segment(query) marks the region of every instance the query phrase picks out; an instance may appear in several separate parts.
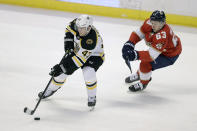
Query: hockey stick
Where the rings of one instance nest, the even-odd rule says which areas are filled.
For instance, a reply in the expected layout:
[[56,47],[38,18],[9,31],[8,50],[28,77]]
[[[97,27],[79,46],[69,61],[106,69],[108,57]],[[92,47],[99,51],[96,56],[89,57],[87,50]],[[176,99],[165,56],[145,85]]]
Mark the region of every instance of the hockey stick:
[[42,94],[42,95],[39,99],[36,105],[33,110],[31,110],[27,107],[24,108],[24,113],[26,113],[30,115],[33,115],[41,101],[43,96],[48,88],[48,87],[51,82],[53,78],[53,76],[52,76],[45,89],[43,93]]
[[125,62],[129,69],[132,75],[132,69],[130,63],[130,61],[129,60],[125,60]]
[[[53,76],[52,76],[46,87],[43,92],[36,105],[33,110],[32,110],[27,107],[24,108],[24,113],[26,113],[30,115],[33,115],[41,101],[45,93],[49,86],[49,85],[51,82],[53,78]],[[65,57],[66,57],[70,54],[66,53],[63,57],[60,62],[61,64],[61,62],[64,58]]]

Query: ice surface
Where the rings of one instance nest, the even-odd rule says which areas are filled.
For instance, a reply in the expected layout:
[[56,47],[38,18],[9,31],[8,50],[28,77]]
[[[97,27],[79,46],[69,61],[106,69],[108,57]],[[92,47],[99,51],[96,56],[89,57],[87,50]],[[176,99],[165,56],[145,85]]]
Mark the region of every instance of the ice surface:
[[[73,19],[80,14],[67,13],[63,12],[12,6],[0,5],[0,82],[1,86],[0,91],[0,131],[91,131],[185,131],[197,131],[197,84],[196,80],[197,66],[197,29],[177,26],[172,26],[176,34],[181,38],[183,46],[183,52],[177,61],[173,66],[153,72],[153,79],[144,92],[127,94],[128,85],[124,84],[124,79],[130,73],[121,56],[121,49],[124,42],[128,40],[130,33],[141,25],[143,21],[138,21],[94,16],[94,24],[100,32],[103,37],[106,56],[106,60],[104,64],[97,73],[98,81],[97,104],[96,109],[92,112],[88,112],[87,101],[87,94],[81,70],[76,71],[73,75],[69,77],[64,87],[48,100],[42,102],[33,116],[22,113],[25,106],[33,109],[36,103],[37,93],[44,89],[50,78],[48,74],[51,68],[54,64],[58,63],[64,53],[63,46],[65,26]],[[139,62],[134,62],[130,64],[135,72],[137,70]],[[137,49],[147,49],[142,41],[137,47]],[[40,121],[33,121],[34,116],[42,117]]]

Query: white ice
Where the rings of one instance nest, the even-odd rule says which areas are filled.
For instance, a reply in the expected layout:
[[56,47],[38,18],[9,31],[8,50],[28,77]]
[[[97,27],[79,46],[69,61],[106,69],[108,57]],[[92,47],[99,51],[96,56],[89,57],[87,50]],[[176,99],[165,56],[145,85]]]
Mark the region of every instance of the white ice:
[[[95,111],[88,112],[87,101],[87,94],[81,70],[76,71],[73,75],[69,77],[66,84],[56,94],[46,101],[42,101],[33,117],[23,113],[24,107],[34,108],[38,92],[44,89],[50,78],[48,74],[52,66],[59,62],[64,53],[63,46],[65,26],[73,19],[80,15],[78,14],[30,8],[0,5],[0,100],[0,131],[92,131],[188,131],[197,131],[197,84],[196,80],[197,76],[197,28],[192,28],[171,25],[175,32],[181,39],[183,47],[183,51],[176,63],[172,66],[153,72],[153,78],[147,89],[140,93],[127,94],[128,86],[123,81],[130,73],[121,56],[121,49],[124,42],[128,40],[130,33],[141,25],[143,21],[128,20],[94,16],[94,24],[100,32],[103,37],[106,56],[106,60],[102,67],[97,72],[98,81],[97,104]],[[135,73],[138,67],[139,62],[133,62],[132,67]],[[143,40],[136,48],[140,50],[145,48]],[[39,116],[42,120],[38,121],[32,120],[35,116]]]

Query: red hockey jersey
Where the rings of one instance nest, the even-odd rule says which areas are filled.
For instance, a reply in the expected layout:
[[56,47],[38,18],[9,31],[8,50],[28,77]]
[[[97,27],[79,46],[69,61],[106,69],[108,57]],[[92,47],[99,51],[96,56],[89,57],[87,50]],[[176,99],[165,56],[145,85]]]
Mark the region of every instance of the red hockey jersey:
[[153,32],[152,27],[150,21],[150,19],[147,19],[140,28],[136,31],[132,32],[132,33],[129,40],[133,43],[135,44],[139,42],[140,40],[144,39],[147,45],[151,47],[150,48],[154,49],[156,51],[139,51],[139,59],[142,60],[148,61],[152,61],[156,58],[154,58],[155,53],[153,52],[159,52],[157,53],[162,54],[168,57],[173,57],[180,54],[182,50],[181,42],[179,37],[175,35],[171,28],[166,24],[164,26],[161,30],[155,33]]

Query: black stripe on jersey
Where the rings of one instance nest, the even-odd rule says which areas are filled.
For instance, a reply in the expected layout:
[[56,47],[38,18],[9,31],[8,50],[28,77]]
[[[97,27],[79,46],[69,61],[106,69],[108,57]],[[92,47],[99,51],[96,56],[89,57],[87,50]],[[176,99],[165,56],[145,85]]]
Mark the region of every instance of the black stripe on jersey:
[[76,55],[77,59],[83,64],[85,63],[80,59],[81,58]]
[[92,84],[86,84],[87,87],[92,87],[98,83],[96,82]]
[[53,78],[52,78],[55,83],[60,84],[64,84],[64,82],[58,82]]

